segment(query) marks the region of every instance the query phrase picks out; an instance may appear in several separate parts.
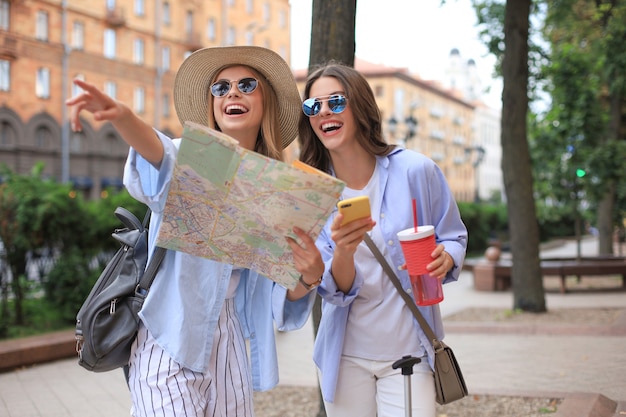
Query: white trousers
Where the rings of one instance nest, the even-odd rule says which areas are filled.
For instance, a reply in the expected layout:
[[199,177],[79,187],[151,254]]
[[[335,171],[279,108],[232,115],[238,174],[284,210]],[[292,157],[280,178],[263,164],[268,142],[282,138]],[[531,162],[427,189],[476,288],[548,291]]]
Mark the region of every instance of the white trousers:
[[145,326],[141,325],[131,351],[129,374],[129,384],[132,400],[131,414],[135,417],[170,416],[203,417],[254,417],[251,372],[245,342],[233,299],[227,299],[221,312],[215,335],[209,368],[206,373],[195,372],[182,367],[169,356],[156,342]]
[[392,364],[396,361],[376,361],[346,356],[342,356],[339,369],[338,383],[333,403],[325,402],[327,417],[404,417],[408,415],[415,417],[435,417],[436,409],[434,382],[434,375],[425,357],[413,368],[414,372],[411,376],[412,414],[405,413],[405,376],[401,374],[401,369],[393,369]]

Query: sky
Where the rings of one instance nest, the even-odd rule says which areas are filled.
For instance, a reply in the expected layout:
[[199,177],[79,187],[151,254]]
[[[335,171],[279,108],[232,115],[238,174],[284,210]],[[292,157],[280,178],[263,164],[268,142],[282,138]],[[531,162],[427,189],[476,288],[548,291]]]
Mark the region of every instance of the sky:
[[[492,76],[495,59],[489,55],[487,49],[479,40],[475,13],[470,0],[449,0],[442,6],[439,0],[357,0],[356,25],[356,57],[363,60],[394,67],[405,67],[422,78],[430,80],[443,80],[443,71],[448,61],[450,51],[454,48],[458,49],[463,60],[474,59],[484,88],[490,87],[491,92],[482,98],[491,108],[500,108],[501,80],[493,80]],[[312,0],[291,0],[291,64],[294,69],[302,69],[308,66],[310,38]]]

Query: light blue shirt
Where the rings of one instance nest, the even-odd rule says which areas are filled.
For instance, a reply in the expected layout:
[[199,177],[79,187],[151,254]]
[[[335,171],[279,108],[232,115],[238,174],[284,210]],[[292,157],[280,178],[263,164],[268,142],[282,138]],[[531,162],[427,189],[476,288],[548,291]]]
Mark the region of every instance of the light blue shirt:
[[[141,319],[161,347],[178,363],[194,371],[207,372],[213,343],[214,333],[228,288],[233,266],[171,250],[166,254],[140,313]],[[253,386],[255,390],[266,390],[274,387],[278,382],[278,368],[274,327],[274,320],[279,330],[292,330],[302,327],[308,318],[314,299],[314,293],[295,302],[286,301],[286,289],[254,271],[244,269],[235,296],[236,306],[245,336],[250,342]],[[151,254],[160,226],[180,141],[180,139],[173,140],[157,131],[164,148],[164,157],[158,170],[131,148],[125,167],[124,184],[133,197],[149,206],[152,211],[149,229],[149,249]]]
[[[405,262],[396,234],[397,232],[414,226],[412,198],[416,198],[419,225],[434,225],[437,243],[442,243],[454,261],[454,266],[444,279],[443,284],[458,280],[467,246],[467,230],[460,217],[458,207],[441,170],[432,160],[414,151],[397,148],[388,155],[377,158],[380,192],[380,206],[371,210],[380,213],[379,218],[374,219],[386,245],[387,260],[396,273],[406,291],[411,294],[411,284],[406,270],[397,270]],[[331,216],[316,242],[326,266],[322,283],[318,290],[323,299],[322,306],[322,317],[315,343],[313,357],[322,374],[321,388],[324,399],[331,403],[334,399],[347,322],[351,304],[358,295],[368,271],[363,269],[357,263],[354,283],[348,294],[339,291],[330,271],[335,245],[330,232]],[[443,325],[438,305],[418,308],[440,340],[444,337]],[[416,319],[412,319],[414,327],[433,367],[434,355],[431,343],[425,335]],[[381,317],[381,322],[388,319],[388,326],[394,326],[393,318]]]

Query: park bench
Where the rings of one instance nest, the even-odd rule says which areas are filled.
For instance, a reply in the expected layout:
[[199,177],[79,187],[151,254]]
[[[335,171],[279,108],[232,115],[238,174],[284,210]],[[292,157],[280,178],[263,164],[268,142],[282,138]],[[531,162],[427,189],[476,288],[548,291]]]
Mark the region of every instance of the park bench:
[[[626,289],[626,258],[613,256],[594,256],[596,257],[543,258],[540,262],[542,276],[558,276],[560,280],[560,293],[567,293],[566,281],[568,276],[576,276],[579,280],[583,276],[588,277],[614,275],[622,276],[622,288]],[[474,272],[474,285],[477,290],[490,291],[503,291],[509,289],[511,285],[512,260],[508,259],[501,259],[494,262],[483,260],[476,261],[467,260],[462,269]]]

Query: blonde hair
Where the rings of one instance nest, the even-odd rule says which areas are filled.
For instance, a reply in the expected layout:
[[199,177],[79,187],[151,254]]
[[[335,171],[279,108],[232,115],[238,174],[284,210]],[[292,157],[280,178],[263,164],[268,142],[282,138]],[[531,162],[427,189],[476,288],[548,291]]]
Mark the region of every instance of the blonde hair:
[[[247,68],[252,72],[259,83],[258,87],[262,93],[264,109],[260,127],[255,146],[254,151],[277,160],[283,161],[282,142],[282,138],[280,132],[278,114],[278,99],[274,90],[263,75],[253,68],[246,65],[238,64],[220,68],[213,76],[209,85],[212,85],[217,79],[217,75],[226,68],[239,66]],[[207,90],[208,98],[208,127],[221,131],[221,128],[217,125],[214,114],[214,98],[211,93],[210,88]]]

